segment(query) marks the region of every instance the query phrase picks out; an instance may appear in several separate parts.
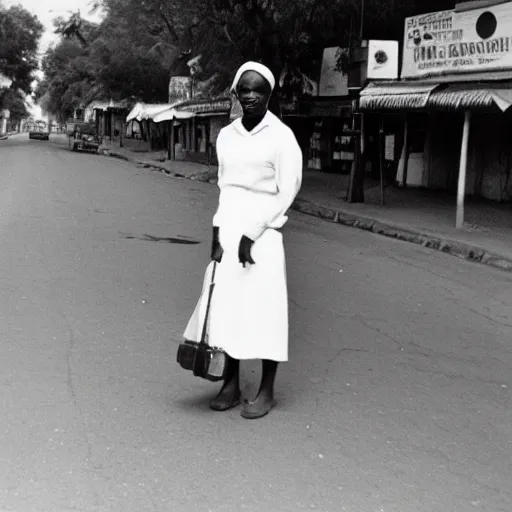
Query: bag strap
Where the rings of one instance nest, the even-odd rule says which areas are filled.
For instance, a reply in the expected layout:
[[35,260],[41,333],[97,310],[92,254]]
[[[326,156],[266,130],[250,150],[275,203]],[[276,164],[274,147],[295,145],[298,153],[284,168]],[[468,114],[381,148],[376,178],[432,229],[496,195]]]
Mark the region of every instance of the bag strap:
[[206,337],[208,322],[211,300],[215,283],[215,275],[217,263],[214,262],[209,290],[207,305],[205,316],[200,343],[201,344],[207,345],[206,341]]

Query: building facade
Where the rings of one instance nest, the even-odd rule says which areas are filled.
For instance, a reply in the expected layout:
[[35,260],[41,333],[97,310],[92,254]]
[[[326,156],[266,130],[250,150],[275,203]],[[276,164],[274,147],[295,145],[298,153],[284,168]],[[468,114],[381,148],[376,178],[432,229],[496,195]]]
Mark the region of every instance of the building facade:
[[509,142],[512,135],[512,1],[487,0],[483,2],[457,4],[453,10],[425,14],[406,19],[400,79],[395,81],[373,81],[361,92],[360,109],[370,118],[378,118],[383,125],[394,126],[394,140],[401,141],[397,153],[397,182],[404,186],[413,186],[457,192],[459,213],[457,223],[461,227],[464,197],[469,194],[496,201],[507,201],[511,199],[512,156]]

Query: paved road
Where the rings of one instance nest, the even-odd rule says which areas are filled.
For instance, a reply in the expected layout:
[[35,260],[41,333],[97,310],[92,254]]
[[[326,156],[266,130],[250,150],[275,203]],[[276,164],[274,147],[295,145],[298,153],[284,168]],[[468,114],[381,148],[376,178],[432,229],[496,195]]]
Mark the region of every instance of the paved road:
[[[19,512],[240,512],[298,512],[315,510],[329,512],[456,512],[512,510],[512,375],[512,276],[434,252],[293,214],[286,233],[291,297],[291,361],[277,377],[279,407],[265,420],[247,423],[236,410],[225,414],[211,413],[207,406],[217,387],[195,379],[175,365],[175,349],[199,291],[210,244],[210,221],[217,193],[211,185],[175,179],[114,159],[70,152],[63,143],[34,141],[21,136],[0,142],[0,416],[0,510]],[[245,365],[246,394],[254,392],[258,378],[256,365]],[[191,246],[147,238],[187,237],[201,243]]]

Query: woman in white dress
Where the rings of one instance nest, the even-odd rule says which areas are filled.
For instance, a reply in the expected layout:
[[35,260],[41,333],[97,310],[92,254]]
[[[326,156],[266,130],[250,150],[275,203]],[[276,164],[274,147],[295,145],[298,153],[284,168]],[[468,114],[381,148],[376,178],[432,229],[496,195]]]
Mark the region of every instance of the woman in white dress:
[[288,306],[285,259],[281,229],[287,221],[286,213],[300,189],[302,178],[302,153],[292,131],[267,109],[276,80],[268,67],[249,61],[238,70],[232,88],[241,104],[243,116],[221,130],[217,142],[217,152],[219,163],[219,205],[213,220],[212,260],[218,262],[209,320],[209,344],[223,349],[230,356],[229,373],[219,393],[210,405],[213,410],[226,411],[238,405],[241,399],[239,376],[240,360],[262,359],[262,372],[260,388],[254,400],[244,402],[241,415],[248,419],[260,418],[269,413],[274,404],[274,382],[279,362],[288,361]]

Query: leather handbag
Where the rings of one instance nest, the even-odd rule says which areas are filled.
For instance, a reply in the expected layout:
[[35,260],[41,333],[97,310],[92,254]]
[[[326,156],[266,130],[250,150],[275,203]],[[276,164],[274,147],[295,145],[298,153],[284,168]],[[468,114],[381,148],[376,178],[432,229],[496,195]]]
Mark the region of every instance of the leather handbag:
[[210,346],[207,341],[208,327],[208,323],[211,301],[215,284],[215,274],[217,263],[214,262],[208,294],[205,317],[202,330],[201,337],[199,342],[186,340],[180,344],[177,354],[177,362],[186,370],[192,371],[195,376],[214,382],[225,380],[228,369],[228,356],[224,351],[218,348]]

